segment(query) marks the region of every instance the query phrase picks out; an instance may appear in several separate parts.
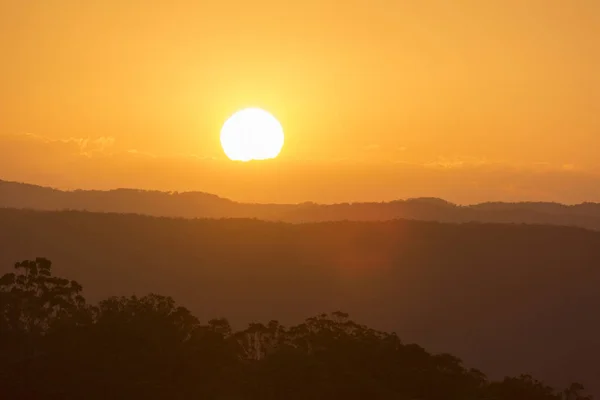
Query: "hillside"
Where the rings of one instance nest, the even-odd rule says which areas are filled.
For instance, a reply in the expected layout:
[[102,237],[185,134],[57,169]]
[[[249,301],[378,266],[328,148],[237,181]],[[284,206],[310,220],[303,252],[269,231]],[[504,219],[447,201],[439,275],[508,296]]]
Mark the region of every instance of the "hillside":
[[42,256],[53,260],[57,274],[79,281],[85,288],[85,295],[91,302],[112,295],[172,294],[202,320],[226,315],[237,328],[250,321],[266,321],[275,318],[288,325],[326,310],[343,310],[372,327],[396,332],[405,343],[417,342],[432,352],[451,352],[495,378],[527,372],[560,388],[576,379],[599,394],[600,321],[597,316],[600,305],[600,233],[571,227],[481,224],[447,224],[401,220],[384,222],[342,222],[291,224],[239,219],[193,220],[79,212],[44,212],[0,209],[0,274],[8,272],[13,262]]
[[459,358],[447,353],[430,353],[417,344],[405,343],[394,333],[380,331],[354,321],[345,312],[322,313],[290,328],[272,319],[266,324],[251,321],[244,330],[234,330],[226,318],[212,319],[204,323],[170,297],[157,294],[142,296],[113,296],[91,305],[81,294],[83,287],[75,281],[53,275],[52,262],[44,257],[15,263],[14,272],[0,276],[0,352],[3,356],[0,366],[0,398],[28,399],[97,399],[116,398],[139,399],[185,399],[194,398],[252,400],[282,399],[297,400],[365,399],[380,400],[418,399],[423,400],[593,400],[581,383],[573,382],[564,388],[552,387],[528,374],[491,380],[484,372],[465,365]]
[[120,189],[109,191],[78,190],[74,191],[63,191],[27,184],[0,181],[0,207],[46,210],[83,210],[99,212],[135,213],[156,216],[195,218],[253,218],[294,223],[350,220],[355,221],[378,221],[398,218],[446,222],[479,222],[545,224],[583,227],[589,229],[600,230],[600,204],[590,203],[569,206],[555,203],[488,203],[466,206],[460,206],[438,199],[421,198],[382,203],[349,203],[324,205],[311,203],[293,204],[251,204],[239,203],[210,194],[195,192],[173,193],[127,189]]

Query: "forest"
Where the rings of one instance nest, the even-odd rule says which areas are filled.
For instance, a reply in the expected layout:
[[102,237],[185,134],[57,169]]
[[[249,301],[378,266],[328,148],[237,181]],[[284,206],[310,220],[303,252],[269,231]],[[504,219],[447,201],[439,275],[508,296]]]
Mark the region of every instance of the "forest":
[[275,320],[264,323],[251,323],[243,330],[234,330],[226,319],[218,318],[202,323],[187,309],[176,304],[172,298],[156,294],[125,297],[111,297],[90,305],[82,294],[83,287],[78,282],[54,275],[51,261],[42,257],[15,263],[14,270],[0,277],[0,397],[13,399],[112,398],[119,399],[186,398],[221,399],[326,399],[519,400],[590,400],[582,385],[575,382],[562,389],[555,389],[527,374],[490,381],[483,372],[464,366],[460,359],[448,353],[431,353],[419,345],[406,343],[395,333],[379,331],[353,321],[348,314],[339,311],[314,316],[297,325],[286,327]]
[[527,373],[555,387],[565,387],[574,380],[582,383],[592,394],[599,395],[600,310],[600,233],[577,228],[529,225],[489,224],[451,224],[419,221],[345,222],[294,224],[238,219],[181,219],[70,211],[52,212],[0,209],[0,274],[11,273],[13,262],[42,256],[53,261],[56,274],[82,283],[86,299],[93,304],[109,297],[155,293],[171,295],[202,321],[225,315],[235,330],[243,329],[249,322],[277,320],[289,327],[324,311],[341,310],[374,329],[396,333],[408,343],[418,343],[432,352],[447,352],[462,358],[467,365],[484,371],[492,380]]

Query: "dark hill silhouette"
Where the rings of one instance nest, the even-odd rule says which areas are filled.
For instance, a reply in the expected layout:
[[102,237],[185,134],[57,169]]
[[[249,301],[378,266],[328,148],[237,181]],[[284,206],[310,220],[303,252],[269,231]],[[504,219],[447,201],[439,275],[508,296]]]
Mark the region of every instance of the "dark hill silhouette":
[[375,221],[401,218],[445,222],[480,222],[546,224],[583,227],[589,229],[600,230],[600,204],[590,203],[569,206],[555,203],[488,203],[466,206],[459,206],[440,199],[422,198],[395,201],[384,203],[349,203],[324,205],[307,202],[300,204],[253,204],[239,203],[213,195],[199,192],[174,193],[128,189],[105,191],[87,190],[63,191],[28,184],[0,181],[0,207],[46,210],[83,210],[99,212],[135,213],[156,216],[195,218],[253,218],[294,223],[350,220],[355,221]]
[[41,255],[55,261],[57,274],[79,281],[85,288],[85,297],[94,302],[111,295],[159,293],[172,294],[202,320],[226,315],[237,328],[250,321],[280,320],[284,324],[297,323],[324,310],[343,310],[374,328],[397,332],[404,341],[418,343],[435,352],[446,351],[463,358],[466,364],[487,372],[491,378],[528,373],[560,388],[575,380],[599,394],[600,310],[600,232],[570,227],[488,224],[450,224],[401,220],[382,222],[336,222],[305,224],[287,224],[244,219],[198,220],[69,211],[53,212],[0,209],[0,273],[8,272],[13,262]]
[[289,328],[273,319],[266,324],[251,322],[246,329],[235,331],[226,318],[213,319],[203,325],[187,308],[177,305],[173,298],[155,294],[111,297],[92,305],[85,300],[80,283],[54,275],[50,259],[38,258],[15,263],[14,271],[0,277],[0,397],[14,399],[81,399],[185,399],[189,398],[263,400],[273,399],[422,400],[592,400],[581,383],[573,382],[563,389],[553,388],[529,375],[491,380],[481,371],[465,366],[459,358],[447,353],[431,354],[418,345],[403,342],[397,334],[380,331],[355,322],[344,311],[317,315]]

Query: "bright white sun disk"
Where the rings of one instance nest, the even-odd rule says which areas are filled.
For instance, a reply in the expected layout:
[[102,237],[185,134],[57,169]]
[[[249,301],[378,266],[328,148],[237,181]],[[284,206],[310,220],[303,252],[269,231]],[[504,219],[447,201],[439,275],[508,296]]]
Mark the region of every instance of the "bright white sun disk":
[[283,128],[276,118],[266,111],[258,108],[248,108],[237,112],[230,117],[225,123],[222,128],[220,138],[223,149],[228,158],[240,161],[261,160],[275,158],[279,153],[283,147],[284,139]]

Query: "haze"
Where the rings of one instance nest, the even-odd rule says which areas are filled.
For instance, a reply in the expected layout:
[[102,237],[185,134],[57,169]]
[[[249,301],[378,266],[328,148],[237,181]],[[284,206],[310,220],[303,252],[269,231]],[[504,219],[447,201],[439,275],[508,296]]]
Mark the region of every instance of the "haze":
[[[5,179],[56,187],[102,189],[122,187],[168,190],[200,190],[243,201],[274,202],[318,202],[377,201],[420,196],[435,196],[461,203],[491,200],[600,201],[600,164],[596,156],[600,143],[600,53],[600,4],[594,0],[558,1],[440,1],[407,2],[382,0],[338,2],[222,1],[82,2],[73,0],[21,1],[1,0],[0,5],[0,164]],[[277,160],[242,168],[228,161],[219,144],[219,129],[229,114],[248,106],[262,107],[275,115],[286,129],[286,145]]]
[[229,0],[0,0],[0,399],[72,399],[407,400],[592,400],[600,395],[600,81],[600,0],[353,0],[341,1]]

